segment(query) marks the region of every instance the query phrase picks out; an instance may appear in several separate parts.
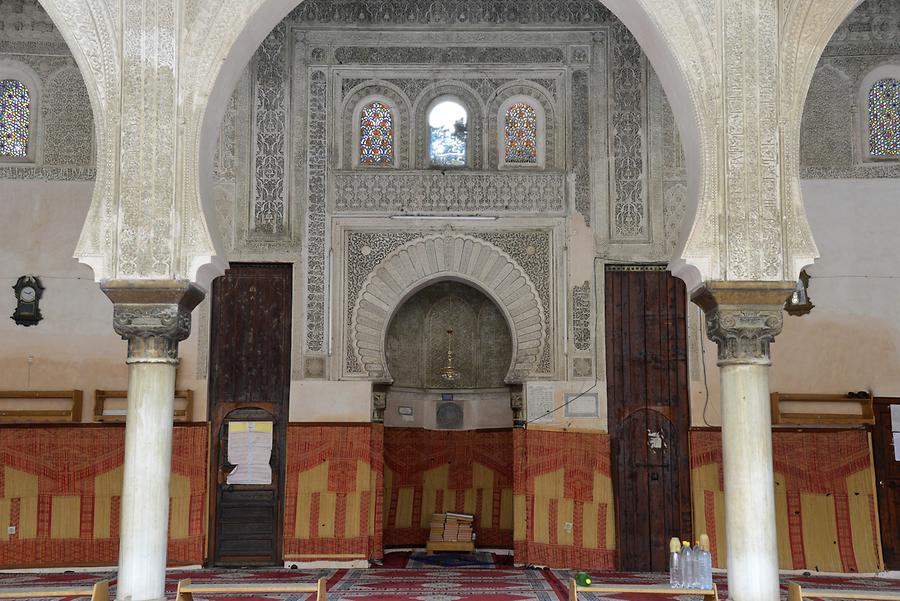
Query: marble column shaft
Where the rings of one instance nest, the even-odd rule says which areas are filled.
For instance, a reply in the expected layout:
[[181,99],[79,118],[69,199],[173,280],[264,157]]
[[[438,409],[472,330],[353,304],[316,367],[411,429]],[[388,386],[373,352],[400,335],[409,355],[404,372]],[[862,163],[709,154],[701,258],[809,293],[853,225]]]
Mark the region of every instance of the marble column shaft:
[[114,304],[114,328],[128,343],[129,374],[123,487],[120,516],[120,537],[117,599],[121,601],[156,601],[165,599],[165,574],[168,534],[169,487],[170,480],[173,426],[173,412],[178,342],[189,336],[191,311],[203,297],[203,293],[188,281],[107,281],[100,286]]
[[771,363],[769,345],[781,330],[783,322],[783,305],[793,288],[792,282],[709,282],[691,297],[706,312],[707,334],[718,346],[718,364],[720,368],[724,484],[725,492],[725,525],[727,544],[727,570],[729,598],[735,601],[779,601],[779,580],[768,371]]

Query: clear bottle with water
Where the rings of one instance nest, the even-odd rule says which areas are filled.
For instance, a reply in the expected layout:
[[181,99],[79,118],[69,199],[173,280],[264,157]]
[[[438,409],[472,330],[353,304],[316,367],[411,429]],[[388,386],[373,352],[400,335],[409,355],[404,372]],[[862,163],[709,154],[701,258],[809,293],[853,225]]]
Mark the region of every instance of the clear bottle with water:
[[682,584],[681,580],[682,576],[682,568],[680,551],[681,547],[679,537],[672,537],[669,546],[670,550],[669,559],[669,566],[670,586],[674,588],[681,588]]
[[697,572],[696,578],[698,582],[698,587],[704,589],[708,590],[712,588],[712,577],[711,554],[710,550],[709,539],[707,534],[701,535],[699,544],[700,550],[696,558]]
[[680,583],[681,581],[681,588],[689,588],[693,586],[695,567],[694,555],[691,547],[689,541],[682,541],[682,548],[680,552],[681,565],[682,569]]

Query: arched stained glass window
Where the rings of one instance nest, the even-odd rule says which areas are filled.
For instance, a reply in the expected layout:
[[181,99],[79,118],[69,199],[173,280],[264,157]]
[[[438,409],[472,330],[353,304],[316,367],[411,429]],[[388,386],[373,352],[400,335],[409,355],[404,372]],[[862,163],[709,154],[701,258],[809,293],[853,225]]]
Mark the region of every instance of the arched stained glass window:
[[394,126],[393,113],[388,105],[379,101],[374,101],[363,108],[360,115],[360,165],[392,165],[394,158]]
[[885,157],[900,157],[900,80],[889,78],[877,81],[869,91],[869,116],[870,152],[872,156]]
[[10,157],[23,158],[27,156],[27,151],[31,106],[28,88],[21,81],[10,79],[0,81],[0,157]]
[[442,167],[461,167],[466,165],[467,153],[467,140],[468,116],[465,107],[455,100],[443,100],[433,106],[429,113],[428,120],[430,130],[429,157],[432,165]]
[[532,164],[537,163],[537,115],[535,109],[529,104],[525,102],[516,102],[507,109],[505,119],[505,162],[517,164]]

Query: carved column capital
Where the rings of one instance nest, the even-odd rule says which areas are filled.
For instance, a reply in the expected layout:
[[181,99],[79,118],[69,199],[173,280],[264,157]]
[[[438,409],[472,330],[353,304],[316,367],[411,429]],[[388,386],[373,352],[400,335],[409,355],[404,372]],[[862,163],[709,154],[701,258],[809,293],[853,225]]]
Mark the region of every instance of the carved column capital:
[[692,294],[692,301],[704,310],[706,316],[707,336],[718,345],[718,365],[751,364],[770,365],[770,344],[781,331],[783,323],[783,304],[793,290],[794,282],[758,282],[750,281],[732,282],[710,281]]
[[186,339],[190,335],[191,312],[204,297],[204,291],[187,280],[108,280],[101,283],[101,288],[114,304],[113,328],[122,338],[128,341],[128,354],[127,363],[177,363],[177,348],[180,341]]
[[384,423],[384,415],[386,407],[386,391],[373,391],[372,402],[372,423]]

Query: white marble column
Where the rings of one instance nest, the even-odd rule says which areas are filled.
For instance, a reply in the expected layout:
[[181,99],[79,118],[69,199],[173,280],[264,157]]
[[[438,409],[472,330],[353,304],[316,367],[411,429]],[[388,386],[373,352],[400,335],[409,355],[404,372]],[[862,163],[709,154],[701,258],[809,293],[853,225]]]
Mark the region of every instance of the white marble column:
[[783,321],[783,305],[793,286],[788,282],[709,282],[693,295],[693,300],[706,311],[707,335],[718,344],[718,364],[720,368],[725,509],[725,526],[727,542],[727,571],[729,598],[735,601],[776,601],[780,599],[768,372],[770,364],[769,345],[781,329]]
[[105,282],[101,287],[114,304],[114,328],[127,341],[129,373],[123,490],[121,500],[119,562],[116,598],[120,601],[161,601],[165,599],[165,581],[173,425],[173,408],[177,362],[177,344],[190,334],[190,312],[202,298],[202,292],[186,281],[123,281]]

